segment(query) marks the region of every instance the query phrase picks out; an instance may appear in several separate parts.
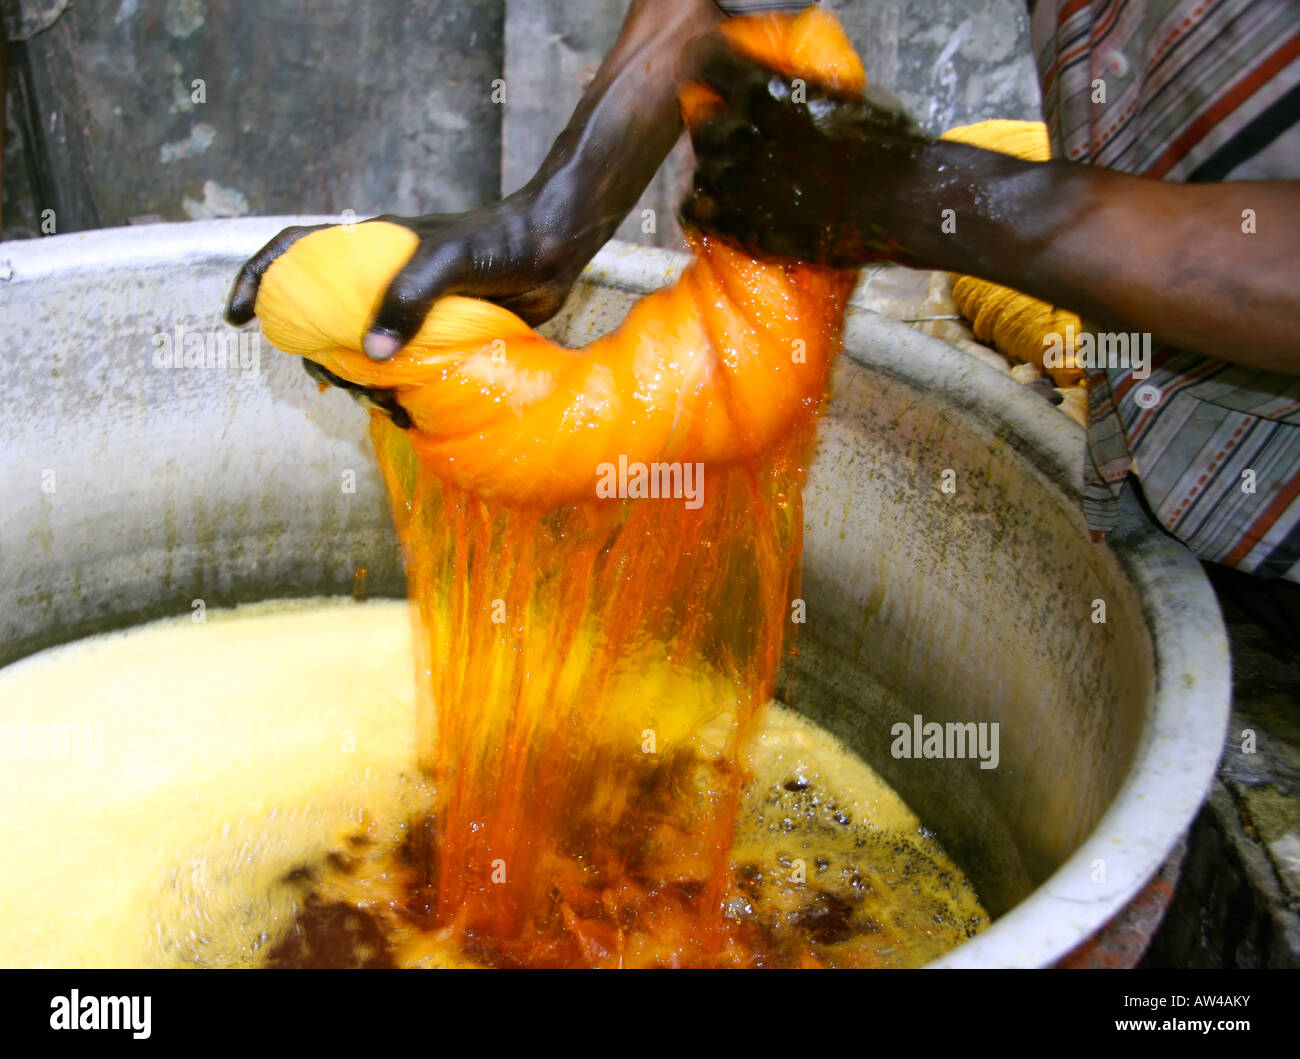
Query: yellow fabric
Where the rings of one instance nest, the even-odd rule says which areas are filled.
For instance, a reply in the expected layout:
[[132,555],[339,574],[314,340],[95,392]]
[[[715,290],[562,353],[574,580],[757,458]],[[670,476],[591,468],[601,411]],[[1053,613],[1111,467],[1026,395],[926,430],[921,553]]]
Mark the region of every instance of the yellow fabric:
[[[1010,288],[970,276],[955,277],[953,296],[959,310],[971,323],[978,339],[992,345],[1015,362],[1033,363],[1043,368],[1060,388],[1077,385],[1085,375],[1076,364],[1073,341],[1066,343],[1067,335],[1081,335],[1084,326],[1078,316]],[[1030,161],[1048,161],[1051,156],[1050,143],[1045,125],[1036,122],[991,120],[950,129],[942,138],[1007,154]],[[1063,366],[1044,365],[1044,336],[1058,334],[1064,347]]]

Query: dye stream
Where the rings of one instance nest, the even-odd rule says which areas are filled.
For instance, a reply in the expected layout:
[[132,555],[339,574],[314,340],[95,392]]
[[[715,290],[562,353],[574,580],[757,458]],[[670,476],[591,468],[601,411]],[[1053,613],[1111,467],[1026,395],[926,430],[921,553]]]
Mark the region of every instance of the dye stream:
[[440,794],[424,859],[429,929],[450,932],[467,956],[493,966],[656,965],[743,965],[768,954],[744,922],[726,916],[733,828],[746,772],[740,753],[772,691],[794,589],[802,526],[800,495],[808,434],[802,430],[760,461],[707,467],[701,507],[660,499],[564,505],[544,511],[488,502],[447,482],[423,462],[402,431],[376,416],[375,436],[406,554],[408,589],[417,607],[422,762]]

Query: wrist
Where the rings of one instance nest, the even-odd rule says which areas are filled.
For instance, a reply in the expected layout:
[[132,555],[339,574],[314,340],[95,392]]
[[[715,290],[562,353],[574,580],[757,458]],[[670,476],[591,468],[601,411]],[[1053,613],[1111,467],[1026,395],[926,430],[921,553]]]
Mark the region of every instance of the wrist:
[[1060,193],[1061,168],[1050,163],[1037,163],[951,141],[935,140],[918,153],[909,171],[883,209],[878,223],[906,257],[927,267],[971,274],[1013,286],[1021,283],[1056,226],[1059,205],[1069,199]]
[[526,185],[506,198],[501,205],[522,221],[527,230],[539,265],[545,270],[560,274],[576,275],[613,234],[622,216],[610,218],[606,209],[602,209],[593,189],[585,189],[570,174],[541,171]]

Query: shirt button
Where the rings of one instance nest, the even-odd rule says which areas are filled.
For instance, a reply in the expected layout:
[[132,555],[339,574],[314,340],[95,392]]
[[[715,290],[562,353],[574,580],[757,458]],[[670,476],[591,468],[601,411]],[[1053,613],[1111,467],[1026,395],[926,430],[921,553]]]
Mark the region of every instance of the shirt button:
[[1110,74],[1116,77],[1123,78],[1128,75],[1130,68],[1129,60],[1123,52],[1116,50],[1107,54],[1104,61],[1104,68]]

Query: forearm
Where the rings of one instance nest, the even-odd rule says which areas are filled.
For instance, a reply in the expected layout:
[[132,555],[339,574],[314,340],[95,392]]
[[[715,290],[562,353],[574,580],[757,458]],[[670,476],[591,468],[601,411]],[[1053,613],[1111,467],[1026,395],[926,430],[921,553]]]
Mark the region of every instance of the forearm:
[[[942,142],[929,147],[914,171],[921,176],[898,190],[890,232],[909,258],[929,265],[994,280],[1076,312],[1102,327],[1150,332],[1157,340],[1250,366],[1300,375],[1300,293],[1292,279],[1300,270],[1300,182],[1235,182],[1195,185],[1149,180],[1094,167],[1059,163],[1029,163],[959,144]],[[1243,210],[1253,210],[1254,233],[1243,232]],[[945,230],[943,210],[954,210]]]
[[679,52],[688,40],[715,27],[722,17],[712,0],[634,0],[615,45],[599,69],[568,125],[553,145],[536,176],[514,196],[527,199],[534,223],[562,240],[578,242],[589,256],[605,242],[637,201],[681,133],[675,76]]

